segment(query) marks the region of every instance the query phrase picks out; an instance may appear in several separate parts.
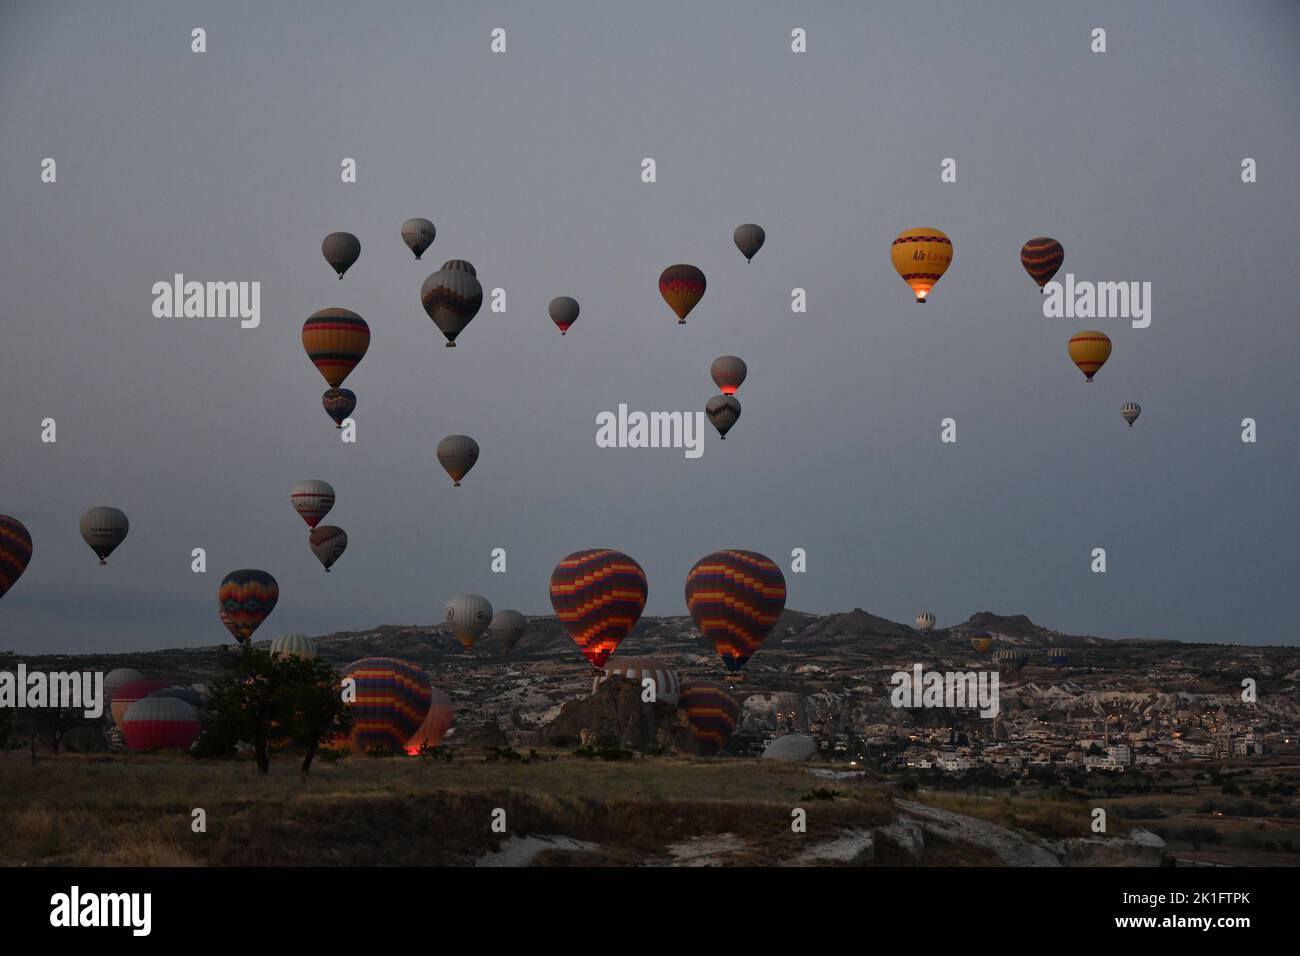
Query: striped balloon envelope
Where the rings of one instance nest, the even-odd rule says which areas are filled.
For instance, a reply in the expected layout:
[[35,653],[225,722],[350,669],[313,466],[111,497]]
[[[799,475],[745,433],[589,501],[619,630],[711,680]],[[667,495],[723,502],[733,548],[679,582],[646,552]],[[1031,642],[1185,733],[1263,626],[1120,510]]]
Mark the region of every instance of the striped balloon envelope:
[[329,483],[318,479],[312,479],[297,482],[291,490],[291,502],[294,509],[303,519],[310,528],[315,528],[334,506],[336,498],[335,490]]
[[755,652],[777,623],[786,601],[786,583],[780,568],[769,558],[756,552],[732,549],[715,552],[699,560],[688,574],[685,586],[686,603],[700,633],[712,643],[729,672],[737,673]]
[[613,676],[620,676],[633,681],[644,688],[647,680],[651,681],[654,688],[655,701],[674,705],[678,703],[680,691],[678,675],[662,661],[652,658],[635,658],[614,656],[607,661],[604,674],[596,675],[593,680],[592,692],[594,694],[601,684]]
[[1025,243],[1020,254],[1022,265],[1030,276],[1042,288],[1052,279],[1063,263],[1064,253],[1062,245],[1056,240],[1046,237],[1036,237]]
[[994,661],[999,671],[1010,673],[1016,673],[1023,669],[1028,661],[1028,655],[1025,650],[1018,648],[1005,648],[997,651],[994,656]]
[[700,301],[706,289],[707,281],[703,272],[695,266],[687,264],[678,264],[667,267],[662,273],[659,280],[659,289],[662,296],[672,310],[678,317],[678,324],[685,324],[686,317]]
[[923,303],[934,286],[950,266],[953,255],[953,247],[950,239],[940,230],[924,227],[905,230],[896,237],[891,246],[891,260],[895,269],[912,290],[918,303]]
[[482,305],[483,290],[473,265],[464,260],[450,260],[445,262],[439,271],[428,276],[421,287],[420,298],[426,313],[447,339],[446,347],[455,347],[457,337],[476,316]]
[[343,671],[343,677],[355,680],[355,696],[351,703],[353,728],[347,744],[353,752],[364,753],[373,747],[392,752],[402,751],[424,723],[432,702],[431,685],[423,670],[411,662],[393,658],[366,658],[349,665]]
[[678,707],[685,715],[687,723],[702,755],[713,756],[720,752],[732,735],[739,721],[740,705],[723,685],[708,681],[694,681],[684,684],[680,689]]
[[332,389],[337,389],[366,354],[370,340],[370,331],[367,323],[359,314],[343,308],[328,308],[313,313],[304,324],[302,331],[302,343],[309,358]]
[[230,573],[223,580],[219,589],[219,609],[223,622],[240,644],[246,642],[257,628],[272,612],[278,600],[278,582],[267,572],[255,569],[242,569]]
[[1111,341],[1108,336],[1099,331],[1092,330],[1078,333],[1068,341],[1068,356],[1085,375],[1088,382],[1092,382],[1094,376],[1110,357],[1112,348]]
[[1065,667],[1069,662],[1069,653],[1067,649],[1062,647],[1052,647],[1047,652],[1047,658],[1050,664],[1057,667]]
[[1121,408],[1121,415],[1131,428],[1141,413],[1141,408],[1137,403],[1131,402],[1127,402]]
[[646,604],[648,589],[645,573],[638,563],[626,554],[608,549],[589,549],[570,554],[557,564],[550,579],[550,596],[552,605],[560,621],[593,667],[601,669],[623,638],[632,631]]
[[449,697],[438,688],[430,688],[431,702],[426,716],[420,727],[407,743],[406,749],[409,754],[418,754],[423,747],[438,747],[454,721],[454,707]]
[[4,596],[24,572],[32,556],[32,538],[23,523],[12,517],[0,515],[0,597]]

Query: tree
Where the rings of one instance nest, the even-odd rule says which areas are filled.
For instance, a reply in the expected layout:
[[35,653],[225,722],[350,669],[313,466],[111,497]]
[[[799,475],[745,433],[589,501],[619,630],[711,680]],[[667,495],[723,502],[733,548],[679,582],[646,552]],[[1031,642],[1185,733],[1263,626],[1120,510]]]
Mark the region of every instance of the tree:
[[350,728],[350,716],[341,696],[339,675],[325,662],[319,659],[273,658],[269,651],[245,646],[237,650],[227,650],[222,661],[222,674],[217,680],[210,700],[209,715],[200,740],[200,752],[215,753],[231,750],[238,741],[252,745],[259,773],[268,773],[271,747],[274,742],[287,738],[307,750],[301,770],[306,774],[322,742]]

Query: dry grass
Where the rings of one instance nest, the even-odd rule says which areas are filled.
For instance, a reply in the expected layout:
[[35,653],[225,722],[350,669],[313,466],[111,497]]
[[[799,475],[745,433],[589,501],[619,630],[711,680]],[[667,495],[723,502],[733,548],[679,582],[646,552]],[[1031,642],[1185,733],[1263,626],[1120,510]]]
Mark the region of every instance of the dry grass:
[[[1029,799],[1000,796],[992,798],[948,793],[922,792],[915,799],[926,804],[996,824],[1026,831],[1047,839],[1087,838],[1098,836],[1091,831],[1092,807],[1101,805],[1101,801],[1083,801],[1069,802],[1039,798]],[[1125,836],[1129,828],[1124,822],[1111,813],[1107,819],[1107,837]]]

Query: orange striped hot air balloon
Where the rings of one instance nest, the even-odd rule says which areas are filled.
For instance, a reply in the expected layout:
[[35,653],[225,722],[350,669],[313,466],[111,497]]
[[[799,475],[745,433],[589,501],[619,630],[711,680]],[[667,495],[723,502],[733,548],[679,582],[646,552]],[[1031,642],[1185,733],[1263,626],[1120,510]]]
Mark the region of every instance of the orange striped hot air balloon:
[[308,356],[331,388],[337,389],[366,354],[370,338],[368,323],[359,315],[347,309],[339,308],[327,308],[314,313],[305,323],[302,330],[302,342]]
[[355,698],[352,702],[353,728],[346,745],[354,752],[363,753],[373,748],[396,753],[404,751],[427,719],[433,701],[431,685],[422,668],[408,661],[394,658],[367,658],[348,665],[342,675],[355,681]]
[[560,621],[593,667],[600,670],[622,640],[635,626],[646,604],[648,589],[645,573],[637,562],[625,554],[610,549],[591,549],[573,553],[560,561],[554,569],[550,583],[551,602]]
[[1089,383],[1108,359],[1112,350],[1111,342],[1108,336],[1098,330],[1079,332],[1068,341],[1068,353],[1071,360],[1085,375]]
[[740,716],[740,706],[727,689],[718,683],[707,681],[693,681],[681,686],[678,701],[679,711],[685,714],[687,723],[702,755],[715,756],[724,747],[734,731]]
[[713,643],[726,668],[739,679],[738,673],[776,625],[786,603],[786,583],[780,567],[769,558],[756,552],[731,549],[711,553],[697,562],[688,574],[685,586],[686,603],[700,633]]
[[940,230],[924,227],[904,230],[893,241],[891,255],[893,266],[915,294],[917,303],[923,303],[933,287],[946,271],[952,261],[953,247],[950,239]]
[[685,324],[686,317],[702,298],[706,288],[706,279],[704,273],[697,267],[687,264],[674,264],[662,271],[659,281],[659,289],[663,298],[678,317],[678,324]]

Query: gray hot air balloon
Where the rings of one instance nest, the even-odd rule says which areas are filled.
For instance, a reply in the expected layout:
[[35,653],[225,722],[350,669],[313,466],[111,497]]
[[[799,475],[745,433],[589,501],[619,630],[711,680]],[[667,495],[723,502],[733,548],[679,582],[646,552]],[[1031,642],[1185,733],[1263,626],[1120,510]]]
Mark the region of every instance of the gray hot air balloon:
[[1121,409],[1121,414],[1131,428],[1141,413],[1141,407],[1136,403],[1130,402],[1124,404]]
[[762,247],[765,241],[765,232],[762,227],[752,223],[747,223],[737,226],[733,234],[733,239],[737,247],[749,262]]
[[737,356],[725,355],[715,359],[710,366],[710,373],[714,382],[720,389],[724,395],[731,395],[735,393],[745,380],[747,375],[747,364]]
[[430,220],[423,218],[412,218],[405,221],[401,228],[401,238],[414,254],[416,261],[420,260],[423,252],[427,250],[436,237],[436,230],[434,225]]
[[122,542],[129,532],[129,522],[126,515],[117,508],[101,506],[89,509],[80,519],[80,532],[82,537],[100,559],[100,565],[106,564],[106,559]]
[[322,243],[322,253],[329,264],[338,274],[339,279],[343,278],[344,273],[356,262],[360,254],[360,242],[356,236],[346,232],[334,232],[326,236]]
[[548,309],[550,317],[555,324],[560,330],[562,335],[567,334],[567,331],[576,320],[580,311],[578,302],[573,298],[566,296],[560,296],[551,300]]
[[706,406],[706,414],[724,441],[727,433],[740,417],[741,411],[741,406],[738,400],[732,395],[719,394],[709,400]]
[[476,315],[482,305],[483,291],[473,266],[464,260],[450,260],[438,271],[427,277],[421,289],[421,302],[427,314],[447,339],[446,347],[454,347],[456,338],[468,325]]
[[445,608],[444,615],[445,623],[462,646],[467,650],[472,648],[476,640],[488,629],[493,617],[493,610],[489,601],[482,596],[471,594],[459,594],[450,599]]
[[288,658],[293,657],[305,659],[315,659],[318,655],[317,649],[313,639],[306,635],[297,633],[288,633],[277,636],[272,642],[270,652],[273,657],[280,658]]
[[1001,649],[994,653],[994,660],[998,670],[1007,673],[1015,674],[1024,668],[1028,660],[1028,655],[1025,650],[1018,648]]
[[488,636],[500,640],[504,651],[509,652],[518,642],[526,631],[528,626],[528,621],[520,612],[513,610],[503,610],[497,612],[493,615],[487,631]]
[[915,620],[916,628],[923,633],[928,633],[935,627],[936,621],[935,615],[929,611],[922,611],[917,616]]
[[459,487],[462,479],[475,464],[479,457],[479,446],[473,438],[465,435],[450,435],[443,438],[438,444],[436,454],[439,462],[447,473],[453,478],[454,486]]
[[326,572],[329,572],[332,566],[343,554],[347,547],[348,539],[346,532],[337,526],[327,525],[319,525],[311,531],[309,538],[309,544],[313,553],[322,564]]

